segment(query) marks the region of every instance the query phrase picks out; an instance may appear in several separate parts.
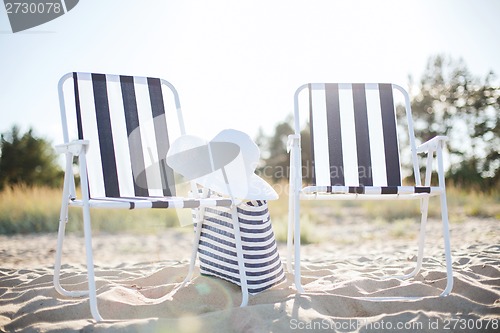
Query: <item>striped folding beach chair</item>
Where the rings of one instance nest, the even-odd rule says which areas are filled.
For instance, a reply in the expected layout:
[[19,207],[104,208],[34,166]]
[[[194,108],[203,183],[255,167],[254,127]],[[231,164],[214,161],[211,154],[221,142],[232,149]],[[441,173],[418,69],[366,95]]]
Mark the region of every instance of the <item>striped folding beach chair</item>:
[[[96,321],[103,320],[98,311],[93,259],[90,208],[122,208],[127,209],[150,208],[180,208],[231,207],[235,203],[229,198],[185,198],[176,196],[176,186],[173,171],[166,163],[167,152],[174,137],[185,134],[178,94],[173,85],[166,81],[158,78],[82,73],[68,73],[59,80],[59,96],[63,128],[64,144],[56,146],[58,152],[66,155],[66,162],[62,205],[60,215],[59,229],[55,263],[54,284],[57,291],[66,296],[89,296],[91,313]],[[68,291],[60,284],[61,266],[61,257],[69,206],[81,207],[83,211],[83,221],[88,279],[88,290],[80,291]],[[73,157],[78,157],[81,186],[81,197],[76,198],[73,168]],[[66,112],[70,107],[75,112]]]
[[[295,93],[294,102],[294,123],[295,133],[289,136],[289,149],[291,153],[290,198],[287,269],[292,273],[292,252],[294,252],[294,262],[295,284],[298,291],[302,293],[300,265],[300,200],[391,200],[414,199],[420,200],[422,214],[416,267],[408,274],[395,277],[401,279],[407,279],[415,276],[421,268],[422,262],[429,196],[440,196],[447,279],[447,284],[441,296],[450,294],[453,284],[448,219],[442,151],[446,137],[438,136],[417,147],[415,142],[409,96],[403,88],[394,84],[367,84],[313,83],[301,86]],[[407,132],[414,176],[414,186],[403,186],[396,118],[396,97],[403,97],[403,103],[406,110]],[[307,116],[311,139],[311,155],[307,166],[301,166],[301,122],[299,115],[301,109],[308,109]],[[425,185],[421,182],[418,152],[427,154],[425,173]],[[431,174],[435,152],[437,159],[438,186],[431,186]],[[304,176],[313,182],[303,187]],[[303,175],[303,170],[310,170],[310,175]]]

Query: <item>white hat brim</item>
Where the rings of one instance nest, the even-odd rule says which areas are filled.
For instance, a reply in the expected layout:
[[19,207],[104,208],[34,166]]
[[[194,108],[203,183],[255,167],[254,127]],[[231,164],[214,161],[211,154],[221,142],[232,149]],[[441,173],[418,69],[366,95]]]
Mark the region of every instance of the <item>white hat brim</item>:
[[[209,142],[192,135],[186,135],[176,140],[172,145],[167,155],[167,164],[183,176],[218,193],[228,195],[241,200],[276,200],[279,196],[270,184],[254,173],[257,164],[260,156],[260,150],[247,134],[236,130],[223,130]],[[222,143],[228,145],[220,155],[229,159],[224,162],[224,166],[219,166],[214,170],[214,161],[210,164],[202,159],[213,155],[207,150],[206,154],[199,153],[204,151],[203,147],[212,144]],[[228,154],[229,147],[228,143],[240,148],[232,154]],[[196,152],[202,160],[197,164],[192,156]],[[212,169],[206,168],[211,165]]]

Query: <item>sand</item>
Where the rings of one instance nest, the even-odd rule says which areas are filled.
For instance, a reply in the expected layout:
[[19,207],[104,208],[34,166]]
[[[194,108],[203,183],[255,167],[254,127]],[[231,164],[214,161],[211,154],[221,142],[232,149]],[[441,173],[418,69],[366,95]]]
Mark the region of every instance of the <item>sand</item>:
[[[239,287],[219,279],[201,276],[197,267],[192,283],[175,291],[187,272],[192,236],[189,228],[164,230],[158,235],[100,234],[94,235],[94,243],[99,309],[106,321],[97,323],[91,319],[87,298],[64,297],[57,293],[52,284],[56,234],[0,237],[0,332],[288,332],[292,331],[319,332],[496,332],[500,327],[500,221],[495,219],[468,219],[451,225],[451,237],[454,273],[454,289],[448,297],[438,297],[446,282],[440,224],[433,220],[428,222],[427,243],[423,268],[410,283],[394,279],[380,280],[381,276],[410,271],[415,263],[417,225],[392,225],[360,220],[318,226],[314,231],[322,237],[322,243],[303,245],[302,278],[305,293],[300,295],[294,290],[292,274],[287,274],[288,281],[251,297],[247,307],[240,308],[241,295]],[[69,234],[65,243],[62,284],[72,290],[86,288],[86,282],[82,236]],[[418,300],[366,301],[358,296],[421,296]],[[286,261],[284,244],[279,245],[282,261]]]

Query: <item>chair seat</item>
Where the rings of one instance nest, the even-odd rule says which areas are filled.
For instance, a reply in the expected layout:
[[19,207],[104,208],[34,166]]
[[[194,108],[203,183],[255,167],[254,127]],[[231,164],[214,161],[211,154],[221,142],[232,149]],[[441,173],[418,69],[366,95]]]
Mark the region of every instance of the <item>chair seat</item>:
[[308,186],[303,188],[302,193],[306,195],[309,194],[339,194],[384,195],[410,195],[421,194],[438,195],[442,191],[440,187],[424,186]]
[[[122,208],[126,209],[147,208],[194,208],[214,206],[230,207],[232,204],[232,199],[199,198],[201,199],[188,199],[177,197],[120,197],[116,198],[112,197],[104,197],[100,198],[92,198],[88,201],[91,208]],[[70,206],[83,206],[83,200],[70,200]]]

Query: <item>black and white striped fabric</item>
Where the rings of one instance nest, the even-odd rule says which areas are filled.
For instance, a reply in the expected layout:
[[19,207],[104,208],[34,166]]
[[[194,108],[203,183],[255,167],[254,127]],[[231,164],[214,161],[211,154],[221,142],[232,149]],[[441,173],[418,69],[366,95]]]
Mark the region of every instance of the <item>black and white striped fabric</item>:
[[[237,208],[249,294],[256,294],[284,281],[285,275],[272,228],[268,206],[266,201],[255,200],[242,203]],[[206,208],[202,228],[198,251],[200,262],[200,270],[203,275],[215,276],[240,285],[239,272],[231,210],[224,207],[218,208]]]
[[165,161],[171,139],[169,134],[173,131],[180,134],[183,120],[175,119],[180,123],[172,125],[168,124],[169,114],[177,118],[178,106],[173,103],[171,109],[166,109],[166,95],[173,95],[172,87],[166,87],[165,81],[158,78],[84,73],[74,73],[73,75],[76,109],[76,121],[78,129],[78,139],[89,140],[89,147],[86,155],[89,189],[92,206],[110,206],[134,208],[188,208],[217,204],[230,206],[231,200],[219,200],[207,199],[203,201],[177,198],[173,171]]
[[369,194],[390,194],[431,193],[431,187],[422,187],[402,186],[402,181],[397,131],[395,107],[392,84],[359,84],[321,83],[319,84],[309,84],[309,93],[312,170],[313,187],[315,192]]

